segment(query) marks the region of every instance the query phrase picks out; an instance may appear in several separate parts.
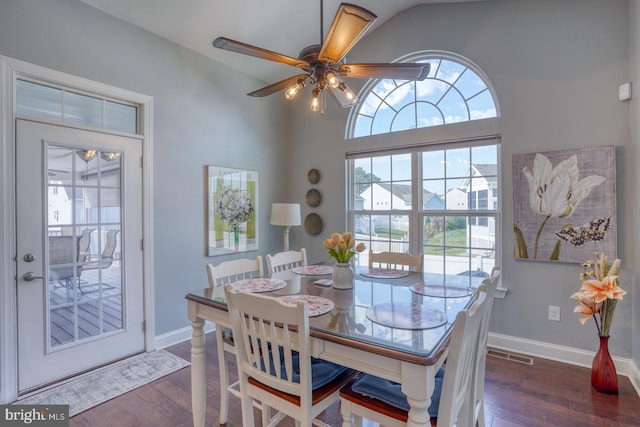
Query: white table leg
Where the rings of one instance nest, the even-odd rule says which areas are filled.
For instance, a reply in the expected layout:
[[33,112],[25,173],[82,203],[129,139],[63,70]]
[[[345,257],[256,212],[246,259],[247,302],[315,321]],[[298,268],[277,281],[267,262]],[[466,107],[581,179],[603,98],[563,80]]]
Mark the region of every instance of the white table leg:
[[436,370],[431,366],[423,366],[406,363],[402,364],[402,392],[406,395],[410,407],[407,424],[408,427],[423,427],[430,426],[430,417],[428,413],[428,409],[431,403],[431,399],[435,386],[435,376]]
[[194,427],[204,427],[205,423],[206,399],[206,351],[205,346],[206,338],[204,332],[204,320],[200,319],[192,320],[191,357],[191,378],[192,410]]

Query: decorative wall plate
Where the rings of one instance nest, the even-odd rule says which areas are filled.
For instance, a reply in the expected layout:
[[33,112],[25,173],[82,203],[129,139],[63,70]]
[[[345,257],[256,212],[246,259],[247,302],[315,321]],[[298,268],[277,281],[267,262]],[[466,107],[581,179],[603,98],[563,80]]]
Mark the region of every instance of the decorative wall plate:
[[316,207],[320,204],[321,200],[321,196],[320,192],[316,189],[311,189],[307,192],[306,197],[306,202],[308,206],[312,207]]
[[323,228],[323,224],[322,220],[319,215],[315,213],[311,213],[306,216],[304,223],[305,230],[312,235],[316,235],[321,232]]
[[309,170],[307,175],[308,181],[312,184],[317,184],[320,180],[320,172],[316,169],[315,168]]

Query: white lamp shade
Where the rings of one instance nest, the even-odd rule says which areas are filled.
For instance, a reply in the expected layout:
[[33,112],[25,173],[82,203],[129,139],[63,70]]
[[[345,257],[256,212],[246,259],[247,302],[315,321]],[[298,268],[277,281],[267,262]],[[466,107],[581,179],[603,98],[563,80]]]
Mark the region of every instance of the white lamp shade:
[[288,226],[297,226],[301,225],[300,204],[294,203],[273,203],[271,213],[271,225]]

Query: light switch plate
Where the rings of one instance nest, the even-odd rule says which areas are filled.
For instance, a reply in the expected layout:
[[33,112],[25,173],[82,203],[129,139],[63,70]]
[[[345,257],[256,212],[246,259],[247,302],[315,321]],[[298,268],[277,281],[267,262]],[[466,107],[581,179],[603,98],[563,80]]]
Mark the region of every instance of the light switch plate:
[[623,101],[631,99],[631,84],[632,83],[628,82],[620,85],[619,90],[619,101]]

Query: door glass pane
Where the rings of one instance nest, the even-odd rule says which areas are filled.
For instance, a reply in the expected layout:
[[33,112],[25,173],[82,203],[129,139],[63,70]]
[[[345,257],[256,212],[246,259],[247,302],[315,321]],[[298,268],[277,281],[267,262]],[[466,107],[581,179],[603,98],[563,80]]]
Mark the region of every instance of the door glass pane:
[[47,195],[47,227],[49,308],[48,312],[49,340],[49,349],[69,345],[119,330],[123,328],[122,272],[120,250],[122,207],[121,175],[122,153],[103,152],[92,148],[73,148],[51,143],[46,145],[47,153],[48,188]]

